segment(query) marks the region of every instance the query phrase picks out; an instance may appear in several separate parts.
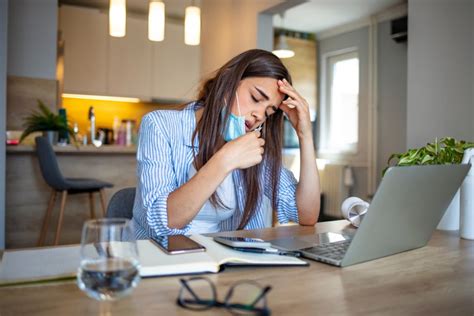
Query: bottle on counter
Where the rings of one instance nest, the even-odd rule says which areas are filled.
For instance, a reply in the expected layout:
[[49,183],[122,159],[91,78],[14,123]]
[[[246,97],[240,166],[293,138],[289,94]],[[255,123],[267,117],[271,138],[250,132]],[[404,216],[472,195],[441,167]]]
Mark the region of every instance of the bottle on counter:
[[120,118],[117,116],[115,116],[113,120],[113,128],[112,126],[113,132],[113,144],[119,144],[118,140],[120,127]]
[[[65,145],[69,143],[70,143],[68,130],[64,131],[60,131],[58,137],[59,143]],[[58,110],[59,116],[63,122],[67,127],[68,124],[66,110],[65,108],[61,108]]]
[[117,145],[124,146],[126,145],[126,129],[124,124],[122,124],[118,127],[118,131],[116,134],[117,136],[115,144]]
[[79,132],[79,127],[77,122],[74,122],[73,127],[73,132],[75,140],[77,144],[82,144],[83,139],[81,134]]
[[94,110],[93,106],[90,106],[88,113],[88,118],[90,122],[90,142],[92,145],[95,139],[95,118]]
[[125,138],[124,145],[128,146],[132,146],[134,143],[134,138],[136,138],[134,134],[135,134],[135,129],[136,121],[134,120],[129,119],[126,119],[122,120],[122,126],[124,126],[125,132]]

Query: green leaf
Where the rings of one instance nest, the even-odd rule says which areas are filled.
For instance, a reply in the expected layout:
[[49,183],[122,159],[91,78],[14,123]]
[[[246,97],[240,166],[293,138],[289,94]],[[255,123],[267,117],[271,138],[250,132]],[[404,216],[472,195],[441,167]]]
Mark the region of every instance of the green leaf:
[[434,158],[432,156],[428,155],[426,155],[426,157],[425,155],[421,161],[422,166],[424,164],[428,164],[428,162],[430,162],[434,160]]

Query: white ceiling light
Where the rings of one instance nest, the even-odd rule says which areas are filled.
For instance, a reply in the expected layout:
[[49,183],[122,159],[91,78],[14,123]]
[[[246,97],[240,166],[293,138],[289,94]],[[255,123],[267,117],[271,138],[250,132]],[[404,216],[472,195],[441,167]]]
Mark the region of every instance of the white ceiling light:
[[194,5],[186,7],[185,12],[185,35],[184,33],[185,40],[185,44],[194,46],[200,44],[200,35],[201,21],[200,8]]
[[294,57],[295,53],[294,51],[290,49],[286,40],[286,36],[285,36],[282,31],[277,39],[277,42],[272,52],[278,57],[281,58],[289,58]]
[[151,41],[163,41],[165,33],[165,4],[161,1],[151,0],[149,4],[148,28],[148,39]]
[[110,36],[117,37],[124,37],[126,33],[126,0],[110,0],[109,15],[109,32]]
[[272,52],[278,57],[282,59],[283,58],[289,58],[294,57],[295,53],[289,46],[287,42],[286,37],[283,30],[284,28],[284,12],[280,13],[282,29],[280,32],[280,34],[277,39],[276,44],[273,51]]

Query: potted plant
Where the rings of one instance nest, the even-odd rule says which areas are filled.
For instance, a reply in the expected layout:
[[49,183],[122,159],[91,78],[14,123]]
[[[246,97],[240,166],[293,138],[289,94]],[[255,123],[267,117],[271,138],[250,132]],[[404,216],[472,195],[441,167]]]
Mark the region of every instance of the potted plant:
[[[445,164],[459,164],[463,161],[463,157],[466,150],[470,148],[474,148],[474,142],[467,142],[462,140],[458,141],[451,137],[441,138],[441,142],[436,138],[434,143],[429,143],[425,146],[417,149],[410,149],[406,152],[392,154],[389,158],[387,163],[388,165],[383,171],[383,176],[393,160],[397,159],[396,165],[399,166],[424,165]],[[459,189],[445,213],[438,226],[438,229],[447,230],[455,230],[459,229],[460,217],[460,195]]]
[[33,112],[28,116],[24,120],[24,125],[25,129],[22,134],[20,138],[20,143],[29,135],[34,132],[43,132],[43,136],[47,137],[52,144],[56,144],[58,139],[59,132],[64,132],[69,134],[75,142],[75,135],[73,130],[61,116],[52,112],[41,100],[37,100],[39,109]]
[[399,166],[424,165],[443,164],[458,164],[462,162],[464,151],[469,148],[474,148],[474,143],[462,140],[458,141],[451,137],[441,138],[440,141],[436,138],[434,143],[429,143],[425,146],[417,149],[410,149],[406,152],[402,153],[395,153],[390,156],[387,163],[388,165],[383,171],[384,175],[386,171],[390,166],[393,159],[398,159],[396,165]]

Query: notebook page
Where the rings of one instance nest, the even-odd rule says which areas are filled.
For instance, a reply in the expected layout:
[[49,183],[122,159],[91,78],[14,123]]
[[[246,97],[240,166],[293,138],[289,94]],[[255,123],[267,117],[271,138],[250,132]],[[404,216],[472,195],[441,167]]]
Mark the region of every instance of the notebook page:
[[9,283],[31,282],[43,280],[52,280],[75,276],[80,262],[80,245],[68,246],[49,248],[44,248],[21,250],[5,251],[0,266],[0,285],[11,284]]

